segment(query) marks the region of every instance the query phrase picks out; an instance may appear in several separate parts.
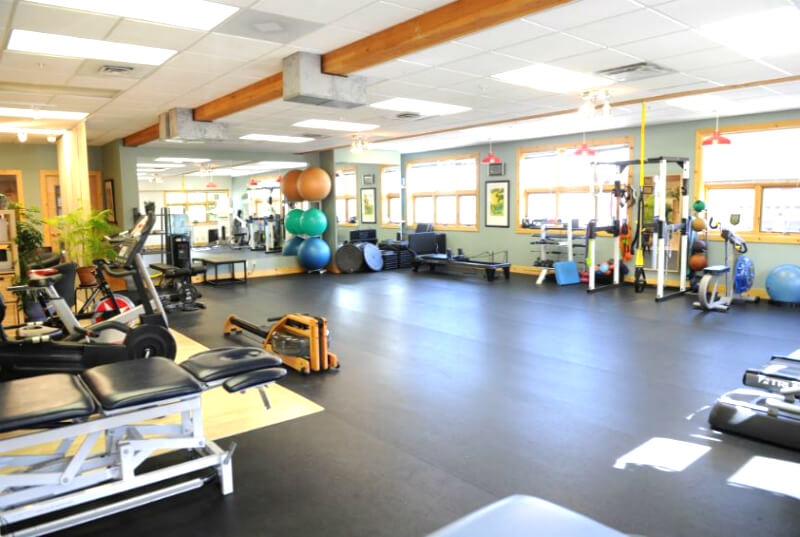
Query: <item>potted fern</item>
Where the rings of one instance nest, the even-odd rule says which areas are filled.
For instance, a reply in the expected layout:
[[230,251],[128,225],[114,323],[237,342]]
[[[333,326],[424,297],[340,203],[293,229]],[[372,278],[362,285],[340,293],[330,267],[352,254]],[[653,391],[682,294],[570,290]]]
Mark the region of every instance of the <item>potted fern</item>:
[[114,247],[104,238],[118,232],[117,228],[108,221],[109,210],[84,212],[81,208],[72,212],[50,220],[46,223],[55,227],[59,238],[63,245],[68,260],[76,262],[79,266],[77,273],[82,286],[96,285],[93,260],[103,258],[112,258],[115,254]]

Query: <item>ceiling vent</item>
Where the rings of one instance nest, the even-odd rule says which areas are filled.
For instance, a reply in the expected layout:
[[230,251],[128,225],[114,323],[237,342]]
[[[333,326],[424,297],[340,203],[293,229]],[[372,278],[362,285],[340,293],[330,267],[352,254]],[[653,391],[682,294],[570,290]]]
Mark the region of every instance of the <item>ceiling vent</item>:
[[627,82],[646,79],[673,73],[675,71],[649,62],[642,62],[595,72],[594,74],[608,78],[618,82]]
[[414,112],[400,112],[402,113],[398,113],[395,117],[396,119],[405,120],[414,120],[422,118],[422,115],[418,113]]
[[299,137],[314,138],[316,142],[316,140],[324,139],[329,137],[330,136],[316,133],[303,133],[298,135]]
[[104,65],[99,68],[99,73],[103,75],[113,75],[111,76],[124,75],[129,74],[134,71],[134,68],[130,66],[118,65]]

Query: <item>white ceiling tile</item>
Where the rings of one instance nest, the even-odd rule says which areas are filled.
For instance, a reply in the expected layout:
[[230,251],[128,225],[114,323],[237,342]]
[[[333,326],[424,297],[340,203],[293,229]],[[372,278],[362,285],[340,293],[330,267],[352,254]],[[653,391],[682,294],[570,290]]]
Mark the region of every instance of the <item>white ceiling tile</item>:
[[345,28],[368,33],[374,33],[394,25],[412,18],[420,14],[420,10],[400,6],[381,1],[378,1],[342,17],[336,20],[336,25]]
[[258,1],[256,0],[215,0],[216,2],[242,8],[250,7]]
[[676,0],[668,3],[658,5],[655,9],[663,13],[694,27],[768,9],[786,6],[787,2],[782,0]]
[[12,107],[22,105],[26,106],[37,105],[46,105],[53,96],[54,95],[26,93],[0,92],[0,106],[8,106]]
[[398,80],[389,80],[384,82],[373,85],[368,90],[368,95],[371,102],[376,102],[384,100],[388,97],[424,98],[426,94],[430,93],[433,89],[417,85],[408,84]]
[[561,7],[551,9],[525,17],[526,19],[560,30],[568,29],[638,9],[640,8],[627,0],[582,0],[575,2],[571,2]]
[[210,33],[204,37],[189,49],[190,52],[247,61],[253,60],[262,56],[281,47],[280,44],[271,42],[214,33]]
[[35,70],[31,69],[23,70],[14,69],[4,66],[0,66],[0,80],[7,82],[29,83],[38,84],[49,84],[62,85],[67,83],[71,76],[71,73],[62,71],[50,70]]
[[497,99],[509,100],[513,101],[537,98],[547,94],[532,89],[508,84],[486,77],[472,79],[447,86],[446,89],[449,89],[474,95]]
[[746,60],[746,58],[724,47],[717,47],[712,49],[708,49],[696,52],[667,57],[658,60],[658,63],[666,67],[680,71],[689,71],[705,67],[710,67],[740,62]]
[[776,58],[766,58],[763,60],[772,65],[796,75],[800,74],[800,54],[796,54],[794,55],[784,56]]
[[576,38],[564,34],[556,33],[498,50],[497,52],[536,62],[549,62],[558,59],[600,50],[601,48]]
[[326,53],[345,45],[358,40],[368,35],[362,32],[330,25],[308,34],[292,42],[293,45],[321,53]]
[[434,88],[452,85],[463,81],[478,77],[477,75],[439,68],[428,69],[404,76],[403,79],[405,82]]
[[119,18],[112,16],[95,14],[20,2],[17,6],[13,19],[13,27],[19,29],[87,38],[94,39],[104,39]]
[[662,58],[685,54],[717,47],[718,44],[706,39],[692,29],[678,32],[616,46],[616,48],[624,52],[638,56],[647,60],[658,60]]
[[404,7],[416,9],[427,12],[452,2],[454,0],[391,0],[392,3],[403,6]]
[[[352,12],[371,3],[376,0],[337,0],[333,2],[329,0],[304,0],[300,2],[288,2],[284,0],[261,0],[254,5],[253,9],[325,24],[340,18],[343,14]],[[371,28],[356,28],[356,30],[371,33]]]
[[161,69],[167,69],[198,73],[211,72],[222,74],[245,65],[246,61],[189,52],[184,52],[175,56],[164,65]]
[[204,35],[204,32],[200,31],[127,19],[123,19],[109,34],[107,39],[113,41],[168,49],[181,51],[190,46]]
[[537,38],[552,32],[551,30],[524,19],[518,19],[489,28],[485,30],[464,36],[458,39],[458,42],[477,47],[486,50],[496,50],[507,46]]
[[393,60],[356,72],[360,75],[384,79],[399,78],[418,71],[425,70],[427,66],[414,63],[397,60]]
[[770,85],[769,88],[773,90],[777,91],[785,95],[793,95],[795,94],[800,95],[800,81],[796,81],[792,82]]
[[282,70],[282,60],[286,57],[300,50],[291,46],[283,46],[259,58],[236,70],[237,74],[252,76],[260,79],[274,74]]
[[624,84],[624,88],[628,88],[642,90],[651,90],[672,88],[689,84],[697,84],[703,82],[695,77],[681,73],[673,73],[667,75],[629,82]]
[[28,54],[10,51],[5,51],[0,60],[0,66],[11,69],[22,71],[42,72],[61,73],[69,75],[75,73],[82,64],[83,60],[72,58],[64,58],[47,56]]
[[119,77],[109,77],[80,75],[76,75],[69,80],[68,85],[72,86],[122,90],[129,88],[139,81],[133,78]]
[[722,92],[716,94],[721,98],[738,101],[742,101],[759,98],[766,98],[774,96],[775,94],[763,87],[752,87],[748,88],[744,88]]
[[755,81],[765,79],[779,78],[786,75],[779,71],[756,62],[747,60],[743,62],[720,66],[704,68],[688,72],[688,74],[723,84],[732,84]]
[[466,59],[446,64],[444,67],[455,70],[474,74],[482,76],[486,76],[524,67],[530,64],[525,61],[489,52]]
[[0,0],[0,26],[8,26],[8,17],[10,16],[12,5],[13,7],[14,2],[13,0]]
[[109,103],[111,99],[92,97],[65,95],[56,95],[48,102],[52,105],[61,109],[65,109],[64,107],[81,111],[92,112]]
[[482,54],[481,50],[475,47],[456,42],[449,42],[440,45],[434,46],[404,57],[402,59],[430,66],[437,66],[465,58]]
[[619,67],[639,62],[639,60],[625,54],[608,49],[603,49],[588,53],[574,56],[553,62],[553,65],[576,71],[587,72],[594,72]]
[[643,9],[571,29],[569,33],[588,40],[610,46],[651,38],[664,34],[680,31],[686,29],[684,26],[649,10]]

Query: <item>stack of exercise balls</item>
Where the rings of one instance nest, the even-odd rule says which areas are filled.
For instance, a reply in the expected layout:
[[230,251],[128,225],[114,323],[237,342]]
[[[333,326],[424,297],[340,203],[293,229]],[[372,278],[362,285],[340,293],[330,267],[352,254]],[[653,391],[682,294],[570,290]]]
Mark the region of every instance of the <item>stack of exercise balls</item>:
[[[282,254],[286,256],[297,256],[299,264],[308,270],[319,270],[324,268],[329,264],[331,257],[331,251],[326,241],[321,238],[326,229],[328,224],[326,215],[320,209],[312,208],[308,210],[293,209],[287,214],[285,222],[286,231],[294,236],[286,241]],[[330,175],[321,168],[312,167],[304,171],[296,170],[290,171],[282,178],[281,189],[285,199],[291,202],[299,202],[303,201],[318,202],[326,198],[330,193],[332,186]]]
[[707,250],[707,246],[706,242],[700,239],[700,233],[706,232],[708,226],[706,220],[698,215],[707,208],[703,200],[696,200],[693,205],[693,210],[699,214],[692,219],[692,231],[689,237],[689,246],[691,250],[691,254],[689,258],[689,269],[695,273],[701,273],[708,265]]

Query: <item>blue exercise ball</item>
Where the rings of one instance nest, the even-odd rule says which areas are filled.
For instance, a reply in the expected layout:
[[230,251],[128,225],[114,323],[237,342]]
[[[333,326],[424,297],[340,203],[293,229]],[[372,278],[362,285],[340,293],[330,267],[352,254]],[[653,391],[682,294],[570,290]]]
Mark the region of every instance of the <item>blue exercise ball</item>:
[[329,245],[323,239],[314,237],[304,240],[298,249],[297,255],[300,265],[309,270],[319,270],[325,267],[329,264],[331,257],[331,251]]
[[282,252],[282,256],[296,256],[298,253],[298,249],[304,241],[303,237],[295,236],[285,242]]
[[791,303],[796,304],[800,303],[800,266],[789,264],[784,264],[773,269],[769,274],[766,280],[766,287],[771,300],[778,302]]

